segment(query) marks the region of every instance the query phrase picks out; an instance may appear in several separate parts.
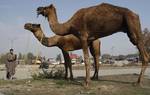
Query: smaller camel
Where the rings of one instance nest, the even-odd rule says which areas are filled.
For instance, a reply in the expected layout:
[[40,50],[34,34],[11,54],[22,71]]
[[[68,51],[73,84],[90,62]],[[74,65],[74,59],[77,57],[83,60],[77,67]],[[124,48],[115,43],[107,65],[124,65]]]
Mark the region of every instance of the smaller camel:
[[[41,30],[40,24],[34,24],[28,23],[24,25],[24,28],[27,30],[31,31],[41,44],[47,47],[52,47],[56,46],[61,49],[62,52],[64,57],[65,62],[64,66],[65,64],[65,79],[67,79],[68,75],[68,67],[70,71],[70,79],[73,79],[72,68],[71,60],[67,51],[77,50],[82,48],[80,40],[75,36],[71,34],[69,35],[64,36],[60,36],[56,35],[52,37],[45,37],[45,36],[42,29]],[[96,40],[94,41],[90,43],[89,42],[89,47],[92,57],[93,55],[94,61],[95,71],[93,76],[92,79],[98,79],[99,64],[100,50],[100,41],[98,40]],[[42,38],[42,42],[41,40]]]

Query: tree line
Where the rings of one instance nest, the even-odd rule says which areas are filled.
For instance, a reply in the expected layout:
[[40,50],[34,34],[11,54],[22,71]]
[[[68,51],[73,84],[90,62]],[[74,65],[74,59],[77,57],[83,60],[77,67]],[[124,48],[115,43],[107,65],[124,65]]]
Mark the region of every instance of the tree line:
[[[23,63],[30,64],[31,61],[37,57],[32,53],[30,52],[26,54],[19,53],[17,56],[17,59],[21,61],[21,60],[25,62]],[[0,64],[3,64],[7,62],[7,53],[3,54],[1,54],[0,57]]]

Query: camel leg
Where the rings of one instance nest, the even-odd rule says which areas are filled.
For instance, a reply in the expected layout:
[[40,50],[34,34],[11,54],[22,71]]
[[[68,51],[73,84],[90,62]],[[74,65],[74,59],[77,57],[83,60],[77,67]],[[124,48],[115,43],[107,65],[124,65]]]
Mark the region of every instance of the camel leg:
[[65,63],[64,61],[65,73],[65,74],[64,78],[67,79],[68,77],[68,64],[66,60],[67,58],[65,54],[65,51],[62,50],[63,55]]
[[98,79],[98,74],[99,68],[99,64],[100,50],[100,41],[98,40],[96,40],[92,42],[90,46],[90,50],[92,57],[93,55],[94,61],[94,67],[95,69],[94,74],[92,78],[93,79],[99,80]]
[[65,52],[65,55],[67,59],[66,60],[69,68],[70,74],[70,79],[73,80],[72,65],[71,60],[68,52]]
[[129,37],[131,42],[135,45],[136,45],[140,53],[142,60],[142,67],[137,83],[140,84],[141,84],[143,77],[145,71],[147,66],[148,66],[149,58],[150,58],[145,48],[142,37],[141,28],[139,18],[137,15],[133,14],[130,14],[130,12],[127,16],[127,22],[128,28],[129,30],[127,31],[128,37]]
[[65,65],[65,74],[64,78],[67,79],[68,79],[68,64],[65,60],[64,67]]
[[84,56],[85,66],[86,71],[86,75],[85,84],[86,82],[85,86],[88,87],[89,87],[90,79],[90,64],[89,55],[88,46],[87,39],[86,35],[82,35],[80,39],[81,39],[82,47]]
[[72,66],[71,60],[69,56],[68,52],[62,50],[65,62],[65,79],[69,78],[68,77],[68,69],[69,67],[70,75],[70,79],[72,80],[73,79]]
[[72,69],[72,65],[70,57],[69,58],[69,65],[68,63],[69,67],[70,75],[70,80],[73,80],[73,76]]

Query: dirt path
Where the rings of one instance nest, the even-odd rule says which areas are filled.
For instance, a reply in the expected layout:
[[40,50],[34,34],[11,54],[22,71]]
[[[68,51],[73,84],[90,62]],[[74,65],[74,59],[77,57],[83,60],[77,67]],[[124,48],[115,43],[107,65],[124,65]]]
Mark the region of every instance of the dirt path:
[[[141,69],[142,68],[136,67],[127,67],[129,68],[125,67],[116,68],[118,67],[114,68],[116,67],[113,68],[109,67],[105,69],[101,68],[100,68],[99,72],[99,76],[113,75],[128,74],[139,74],[139,73]],[[42,71],[38,69],[38,66],[34,65],[36,66],[29,65],[25,66],[21,65],[22,66],[18,66],[16,72],[15,77],[18,79],[26,79],[31,78],[31,75],[35,73]],[[74,77],[84,77],[85,75],[85,70],[73,70]],[[5,72],[6,74],[4,66],[0,66],[0,79],[5,79]],[[145,75],[147,75],[150,79],[150,68],[147,68],[146,73],[145,71]],[[93,70],[91,70],[91,77],[93,74]]]

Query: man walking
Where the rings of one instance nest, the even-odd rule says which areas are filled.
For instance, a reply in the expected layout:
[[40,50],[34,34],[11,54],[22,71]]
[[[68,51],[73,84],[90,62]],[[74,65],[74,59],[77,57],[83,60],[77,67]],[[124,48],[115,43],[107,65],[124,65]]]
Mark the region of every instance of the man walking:
[[13,77],[15,73],[16,63],[17,55],[13,53],[13,49],[10,49],[10,51],[7,55],[6,69],[7,70],[6,77],[8,79],[13,79]]

